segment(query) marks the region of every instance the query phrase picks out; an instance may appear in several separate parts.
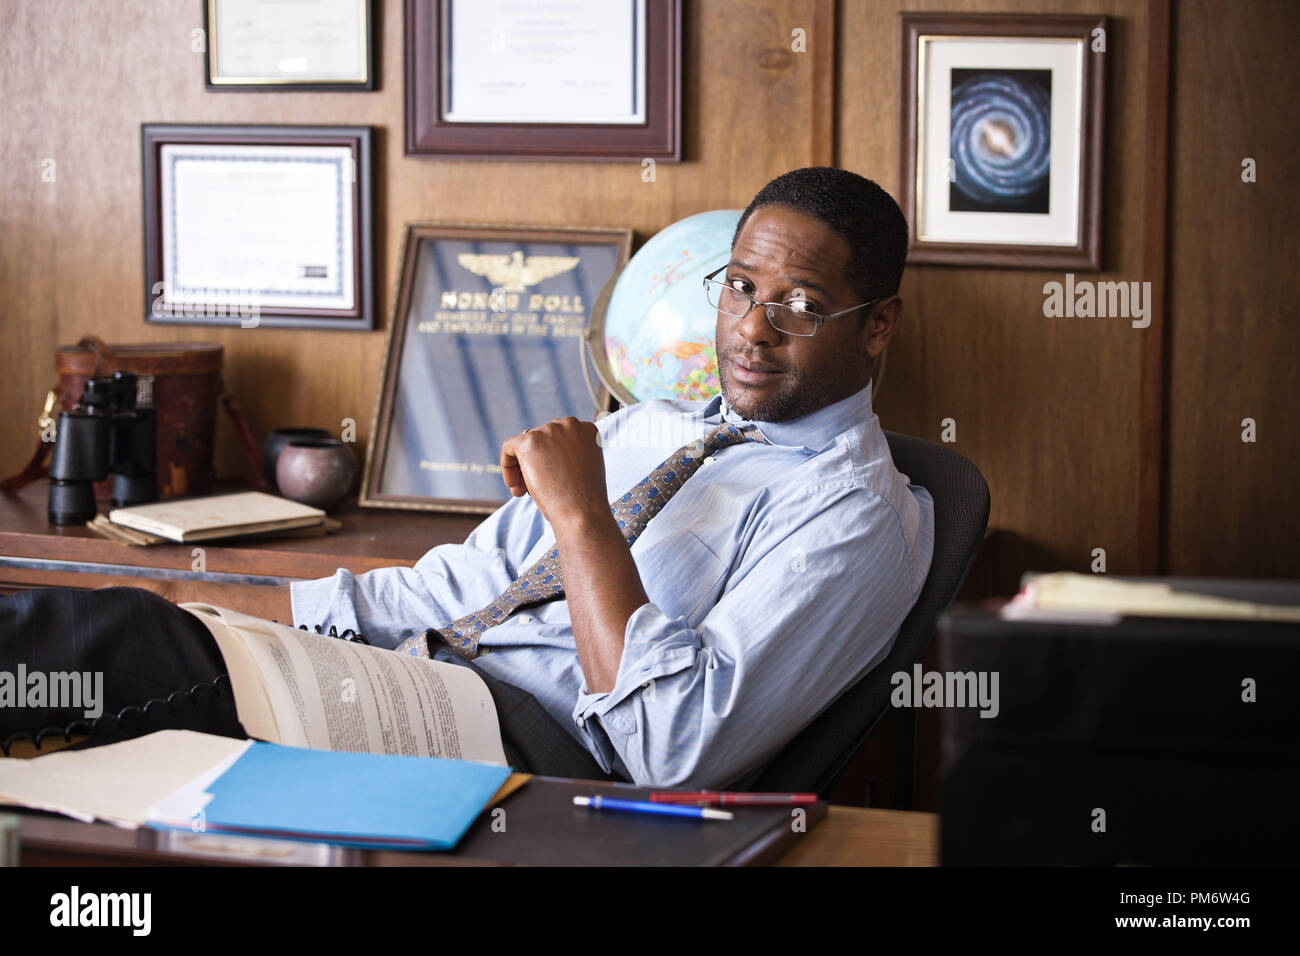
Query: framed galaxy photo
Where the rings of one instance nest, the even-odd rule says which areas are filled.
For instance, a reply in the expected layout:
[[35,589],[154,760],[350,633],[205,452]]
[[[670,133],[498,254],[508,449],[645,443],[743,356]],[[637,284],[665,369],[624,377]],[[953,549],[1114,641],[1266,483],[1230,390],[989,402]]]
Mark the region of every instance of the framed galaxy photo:
[[1105,17],[993,15],[969,16],[904,14],[901,18],[901,199],[910,226],[909,262],[1037,268],[1100,268],[1103,75],[1107,22]]

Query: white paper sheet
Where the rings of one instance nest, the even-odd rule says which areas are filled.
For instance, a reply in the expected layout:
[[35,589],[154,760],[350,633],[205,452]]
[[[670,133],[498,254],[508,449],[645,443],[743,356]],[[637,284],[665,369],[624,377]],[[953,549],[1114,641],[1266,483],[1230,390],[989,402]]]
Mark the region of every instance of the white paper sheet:
[[129,740],[78,751],[60,751],[36,758],[0,758],[0,803],[61,813],[88,822],[98,819],[132,829],[144,823],[155,806],[213,767],[233,763],[253,741],[180,730],[164,730]]

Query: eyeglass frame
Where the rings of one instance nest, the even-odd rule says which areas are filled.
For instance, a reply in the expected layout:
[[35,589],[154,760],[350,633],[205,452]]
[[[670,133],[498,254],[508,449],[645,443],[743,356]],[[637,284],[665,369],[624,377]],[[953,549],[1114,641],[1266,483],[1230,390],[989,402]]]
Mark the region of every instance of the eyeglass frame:
[[[702,285],[706,292],[706,301],[710,283],[714,283],[726,290],[743,296],[751,300],[751,306],[741,315],[734,316],[728,312],[723,312],[731,318],[744,319],[755,306],[762,306],[771,327],[779,333],[799,337],[812,337],[826,322],[843,315],[869,306],[873,306],[892,297],[897,293],[887,294],[861,304],[823,316],[810,311],[807,316],[815,320],[814,330],[807,333],[793,332],[779,328],[775,325],[770,307],[777,306],[789,309],[788,303],[757,300],[753,295],[727,285],[713,277],[728,269],[729,264],[725,264],[702,279]],[[721,309],[720,304],[714,308]]]

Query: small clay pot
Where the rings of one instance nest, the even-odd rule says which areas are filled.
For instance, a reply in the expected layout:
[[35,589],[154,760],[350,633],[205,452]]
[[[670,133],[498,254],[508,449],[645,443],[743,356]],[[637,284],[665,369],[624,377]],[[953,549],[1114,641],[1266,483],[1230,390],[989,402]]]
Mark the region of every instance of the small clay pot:
[[326,439],[331,436],[327,430],[318,428],[285,428],[271,432],[263,444],[262,453],[263,474],[272,492],[278,493],[277,477],[276,476],[278,459],[284,448],[294,441],[309,439]]
[[326,438],[322,439],[303,439],[289,443],[280,454],[276,470],[276,478],[280,494],[284,497],[309,505],[328,510],[343,500],[351,489],[356,473],[355,457],[347,444],[337,439]]

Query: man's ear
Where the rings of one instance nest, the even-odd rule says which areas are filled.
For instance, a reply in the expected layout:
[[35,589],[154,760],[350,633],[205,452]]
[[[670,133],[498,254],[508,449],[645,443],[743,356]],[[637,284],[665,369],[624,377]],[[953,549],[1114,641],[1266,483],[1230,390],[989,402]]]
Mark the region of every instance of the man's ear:
[[885,350],[902,316],[903,308],[901,297],[896,295],[873,307],[863,330],[868,354],[875,358]]

